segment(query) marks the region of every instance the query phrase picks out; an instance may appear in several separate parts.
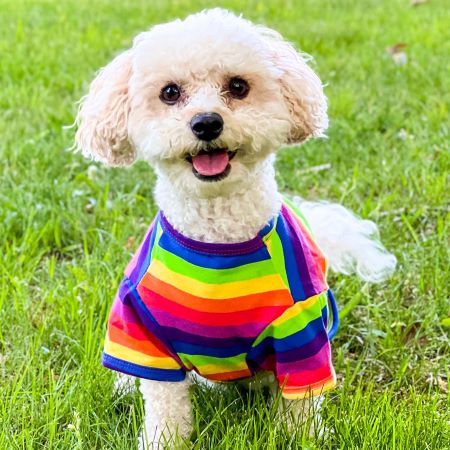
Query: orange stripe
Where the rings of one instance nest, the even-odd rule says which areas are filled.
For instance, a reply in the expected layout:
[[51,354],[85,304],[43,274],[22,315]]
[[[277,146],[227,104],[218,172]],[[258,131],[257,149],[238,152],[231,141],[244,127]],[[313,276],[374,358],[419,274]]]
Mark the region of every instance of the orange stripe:
[[245,369],[238,371],[230,372],[214,374],[202,375],[200,372],[200,376],[201,375],[208,379],[216,381],[222,381],[235,380],[241,378],[248,377],[252,375],[249,369]]
[[268,324],[281,315],[287,308],[286,306],[270,306],[258,308],[251,310],[231,312],[227,313],[221,312],[212,313],[199,311],[188,308],[167,299],[140,285],[137,290],[145,305],[154,312],[154,316],[157,318],[157,311],[160,310],[170,314],[174,317],[196,323],[211,326],[243,325],[243,324],[259,322]]
[[133,338],[138,339],[145,339],[149,341],[156,347],[162,351],[166,349],[165,345],[148,330],[145,327],[145,326],[139,323],[126,322],[120,315],[113,311],[111,311],[110,316],[108,323],[108,326],[113,326],[120,330],[121,330],[128,334],[131,334]]
[[211,312],[216,313],[218,312],[223,313],[250,310],[260,307],[271,306],[289,306],[293,304],[293,300],[288,290],[286,289],[254,294],[228,299],[209,299],[195,296],[186,292],[180,290],[154,277],[147,272],[139,284],[169,300],[196,311]]
[[108,336],[111,341],[127,347],[133,350],[138,351],[147,355],[158,357],[166,357],[171,356],[165,351],[155,346],[151,341],[147,340],[142,340],[136,339],[132,337],[123,331],[111,325],[108,329]]

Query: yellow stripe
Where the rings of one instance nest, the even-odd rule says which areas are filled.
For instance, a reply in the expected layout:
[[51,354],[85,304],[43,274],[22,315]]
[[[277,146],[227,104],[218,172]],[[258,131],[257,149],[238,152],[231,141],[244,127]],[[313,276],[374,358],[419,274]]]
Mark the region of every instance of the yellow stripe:
[[336,384],[336,378],[325,383],[321,386],[317,388],[312,389],[308,388],[304,389],[300,389],[294,392],[290,392],[288,393],[282,392],[282,396],[287,399],[292,400],[309,398],[307,397],[312,396],[318,396],[328,390],[332,389]]
[[324,293],[322,293],[315,295],[304,301],[299,301],[293,306],[288,309],[280,316],[271,323],[271,326],[275,327],[275,326],[279,325],[297,315],[301,312],[310,308],[314,306],[319,300],[323,300],[325,306]]
[[270,256],[272,257],[272,239],[269,239],[266,235],[264,238],[264,241],[266,245],[266,247]]
[[112,341],[107,337],[105,341],[104,349],[106,353],[121,360],[147,367],[166,369],[179,369],[180,365],[171,357],[154,357],[128,348]]
[[183,291],[195,296],[211,299],[217,299],[232,298],[269,291],[283,289],[285,288],[281,278],[278,274],[268,275],[250,280],[233,282],[221,284],[208,284],[177,273],[170,270],[157,260],[153,260],[147,272],[155,277]]
[[198,367],[199,373],[202,375],[206,375],[223,373],[232,372],[249,369],[245,361],[239,364],[236,364],[224,366],[213,364],[209,364]]

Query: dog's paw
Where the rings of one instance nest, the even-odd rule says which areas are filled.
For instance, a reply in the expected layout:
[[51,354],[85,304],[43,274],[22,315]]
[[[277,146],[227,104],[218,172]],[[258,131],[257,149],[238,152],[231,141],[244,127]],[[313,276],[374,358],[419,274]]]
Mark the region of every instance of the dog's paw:
[[186,423],[177,423],[179,424],[151,425],[147,424],[141,433],[139,439],[139,450],[151,450],[174,449],[185,449],[189,447],[186,444],[186,439],[190,436],[192,429],[190,425]]

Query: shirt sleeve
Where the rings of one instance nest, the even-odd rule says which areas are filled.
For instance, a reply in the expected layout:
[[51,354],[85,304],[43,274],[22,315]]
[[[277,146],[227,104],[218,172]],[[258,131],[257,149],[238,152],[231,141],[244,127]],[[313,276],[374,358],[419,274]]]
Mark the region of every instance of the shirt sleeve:
[[336,385],[336,378],[331,359],[330,343],[327,330],[328,312],[328,299],[327,290],[304,301],[295,303],[269,325],[256,340],[249,355],[251,359],[253,368],[260,370],[267,370],[274,373],[282,390],[283,397],[290,399],[298,399],[310,395],[318,395]]
[[182,381],[185,377],[185,372],[176,358],[150,328],[145,324],[146,318],[142,316],[139,306],[141,301],[138,293],[129,279],[125,277],[121,284],[110,312],[102,359],[102,364],[108,368],[137,377],[161,381]]

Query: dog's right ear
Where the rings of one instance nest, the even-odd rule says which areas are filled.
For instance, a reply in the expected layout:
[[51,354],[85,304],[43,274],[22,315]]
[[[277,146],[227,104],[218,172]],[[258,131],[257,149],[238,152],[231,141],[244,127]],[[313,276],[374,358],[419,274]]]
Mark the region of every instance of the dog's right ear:
[[278,79],[283,96],[291,117],[291,128],[286,144],[298,144],[312,137],[323,137],[328,124],[327,107],[327,100],[324,94],[322,84],[319,78],[309,66],[307,56],[296,51],[292,44],[284,40],[279,33],[269,28],[258,26],[257,29],[260,35],[268,46],[270,59],[279,72]]
[[133,48],[122,53],[100,71],[91,84],[88,94],[81,101],[76,120],[78,127],[75,138],[77,148],[82,151],[83,155],[92,157],[112,166],[120,166],[132,164],[136,158],[136,152],[128,137],[128,117],[130,108],[129,89],[129,82],[132,72],[132,58]]

